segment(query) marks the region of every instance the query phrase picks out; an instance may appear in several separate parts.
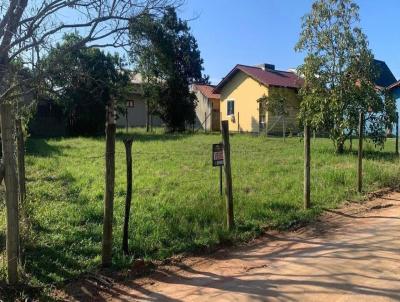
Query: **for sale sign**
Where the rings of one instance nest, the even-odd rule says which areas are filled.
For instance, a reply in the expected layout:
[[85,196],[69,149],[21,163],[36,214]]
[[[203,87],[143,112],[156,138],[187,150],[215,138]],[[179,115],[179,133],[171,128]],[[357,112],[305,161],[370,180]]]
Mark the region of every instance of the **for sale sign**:
[[224,164],[224,157],[223,144],[221,143],[217,144],[213,144],[212,147],[212,162],[214,167],[217,166],[223,166]]

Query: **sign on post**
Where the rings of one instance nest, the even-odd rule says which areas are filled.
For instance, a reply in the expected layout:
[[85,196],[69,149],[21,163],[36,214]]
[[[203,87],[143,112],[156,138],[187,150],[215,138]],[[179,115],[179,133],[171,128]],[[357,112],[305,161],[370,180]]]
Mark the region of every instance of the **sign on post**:
[[222,197],[222,167],[224,164],[224,148],[223,143],[218,143],[220,144],[213,144],[212,147],[212,161],[213,167],[215,167],[219,166],[220,167],[219,184],[220,194]]
[[221,143],[217,144],[213,144],[212,147],[212,162],[214,167],[219,166],[223,166],[224,164],[224,155],[223,144]]

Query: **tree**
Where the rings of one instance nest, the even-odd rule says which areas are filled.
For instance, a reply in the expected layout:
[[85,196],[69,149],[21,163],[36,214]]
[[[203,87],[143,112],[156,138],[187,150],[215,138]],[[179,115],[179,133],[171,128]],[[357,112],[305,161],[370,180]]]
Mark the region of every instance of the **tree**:
[[[18,72],[14,72],[11,64],[17,60],[21,60],[25,66],[30,63],[34,72],[40,56],[53,46],[55,41],[63,34],[80,31],[83,37],[75,44],[71,44],[69,50],[76,49],[88,44],[92,47],[105,46],[121,47],[127,44],[125,39],[128,28],[128,21],[140,16],[145,12],[156,14],[167,5],[175,4],[175,0],[52,0],[45,1],[11,0],[1,1],[0,10],[0,107],[5,108],[4,102],[12,102],[16,108],[16,99],[28,92],[23,89],[22,81],[18,79]],[[13,142],[7,138],[15,137],[10,127],[1,130],[3,146],[3,158],[13,157],[14,149]],[[18,230],[19,221],[8,221],[7,238],[9,238],[12,230]],[[9,282],[13,284],[18,281],[16,268],[14,265],[8,276]],[[6,205],[13,202],[8,193],[15,193],[15,188],[6,184]],[[16,169],[16,165],[7,163],[4,175],[11,175]],[[13,259],[13,264],[18,257],[16,253],[7,252],[8,259]],[[32,72],[35,77],[43,73]],[[17,238],[13,241],[19,242],[19,233]],[[4,168],[0,162],[0,170]],[[13,250],[18,251],[14,245]],[[5,120],[4,116],[1,120]]]
[[351,0],[318,0],[313,3],[311,12],[303,17],[302,30],[300,37],[295,49],[306,52],[304,63],[299,69],[299,73],[304,76],[305,82],[300,92],[302,98],[300,114],[301,120],[313,128],[328,131],[338,153],[343,152],[346,139],[357,129],[359,111],[365,112],[367,122],[370,126],[368,135],[376,143],[383,143],[382,131],[393,117],[391,101],[384,98],[374,85],[377,71],[374,65],[373,54],[369,48],[367,39],[359,26],[359,7]]
[[78,48],[89,44],[93,47],[103,46],[122,47],[128,45],[125,35],[128,29],[128,21],[140,16],[146,11],[156,15],[168,5],[178,4],[178,1],[172,0],[73,0],[66,1],[62,0],[39,1],[18,0],[2,1],[0,9],[0,102],[5,95],[13,94],[16,87],[10,81],[11,76],[9,66],[12,61],[18,58],[23,59],[25,63],[32,63],[37,62],[39,56],[45,52],[63,34],[78,31],[82,34],[82,39],[75,44],[70,44],[71,48]]
[[48,56],[42,60],[40,68],[44,74],[45,92],[45,98],[53,100],[63,109],[65,117],[67,123],[66,127],[70,135],[96,135],[104,132],[105,118],[105,108],[111,99],[122,101],[128,97],[127,89],[129,81],[129,72],[124,70],[121,58],[117,55],[106,54],[97,48],[91,48],[84,46],[80,48],[69,51],[70,45],[77,43],[83,38],[75,34],[64,36],[64,40],[62,44],[58,43],[55,48],[51,50]]
[[[285,139],[285,133],[286,131],[285,126],[286,118],[289,114],[287,100],[286,96],[282,93],[280,89],[269,89],[269,96],[263,95],[258,101],[260,105],[259,107],[262,114],[264,114],[267,112],[271,113],[271,114],[279,117],[282,121],[282,131],[283,139]],[[268,129],[266,127],[266,133],[268,133]]]
[[190,28],[186,21],[179,19],[173,7],[167,7],[161,18],[150,14],[146,14],[131,21],[130,26],[130,36],[133,41],[131,55],[137,71],[141,73],[144,80],[144,92],[148,102],[149,110],[159,115],[166,124],[169,131],[180,131],[185,129],[186,124],[193,124],[195,117],[196,98],[194,94],[189,91],[189,85],[195,82],[204,82],[205,80],[202,75],[203,64],[196,40],[190,32]]

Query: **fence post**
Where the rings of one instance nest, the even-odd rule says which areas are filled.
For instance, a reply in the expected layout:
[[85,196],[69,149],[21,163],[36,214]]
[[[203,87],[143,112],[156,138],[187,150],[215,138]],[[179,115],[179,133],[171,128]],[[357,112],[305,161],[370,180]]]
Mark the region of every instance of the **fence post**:
[[229,125],[227,120],[221,122],[222,128],[222,135],[224,150],[224,165],[226,184],[226,197],[227,219],[227,224],[228,230],[232,230],[234,226],[234,222],[233,199],[233,194],[232,181],[231,168],[230,153],[229,130]]
[[132,197],[132,184],[133,180],[132,163],[132,147],[133,139],[129,138],[124,140],[125,149],[126,153],[127,179],[127,189],[125,205],[125,214],[123,230],[123,235],[122,248],[125,255],[129,254],[128,240],[129,226],[130,213]]
[[204,131],[206,134],[207,130],[207,112],[205,112],[204,115]]
[[310,152],[310,128],[307,124],[304,127],[304,208],[309,210],[310,206],[310,163],[311,159]]
[[396,140],[395,144],[396,142],[395,151],[396,155],[399,155],[399,114],[400,113],[396,112]]
[[17,146],[17,150],[18,170],[18,174],[19,194],[21,206],[23,204],[26,197],[26,187],[25,166],[25,149],[23,132],[21,119],[17,118],[19,119],[16,119],[16,126]]
[[238,129],[238,133],[240,133],[240,114],[238,111],[238,127],[237,125]]
[[359,116],[359,137],[358,156],[358,172],[357,174],[358,184],[357,188],[359,193],[363,192],[362,191],[363,182],[362,175],[363,171],[362,173],[363,166],[362,168],[363,148],[363,142],[364,122],[364,113],[360,111]]
[[102,253],[102,265],[105,267],[112,265],[112,246],[113,238],[112,234],[113,230],[113,210],[114,196],[115,174],[115,134],[116,130],[114,104],[112,100],[106,110],[107,114],[106,123],[106,143],[105,162],[106,166],[105,177],[105,190],[104,209],[103,230]]
[[19,224],[18,201],[18,181],[16,172],[17,168],[17,164],[14,154],[15,150],[14,131],[14,124],[11,104],[0,104],[0,113],[3,159],[5,175],[4,177],[6,190],[5,199],[6,197],[7,225],[6,243],[7,257],[8,281],[9,284],[14,285],[18,282],[18,265],[19,243]]

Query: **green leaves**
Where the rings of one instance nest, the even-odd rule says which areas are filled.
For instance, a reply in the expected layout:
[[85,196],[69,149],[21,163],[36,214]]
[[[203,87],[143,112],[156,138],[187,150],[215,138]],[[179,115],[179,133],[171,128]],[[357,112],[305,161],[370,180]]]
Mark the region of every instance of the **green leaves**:
[[63,109],[66,118],[69,134],[76,135],[92,135],[104,132],[105,121],[105,105],[112,97],[124,103],[124,98],[130,95],[127,93],[129,78],[129,74],[123,70],[123,61],[118,55],[106,54],[99,49],[86,47],[76,48],[70,48],[82,39],[80,36],[74,34],[65,36],[62,44],[58,44],[41,63],[41,69],[45,76],[46,80],[45,94],[41,96],[43,99],[52,100],[59,104]]
[[392,118],[394,107],[386,104],[385,99],[376,88],[374,82],[377,75],[372,52],[368,47],[368,42],[366,37],[359,26],[359,7],[351,0],[316,0],[313,5],[311,12],[303,17],[302,31],[298,42],[295,47],[296,51],[305,52],[306,56],[303,65],[299,67],[299,73],[304,76],[305,83],[300,92],[302,99],[300,117],[303,122],[307,123],[316,129],[328,131],[332,140],[336,143],[343,144],[347,137],[356,131],[358,123],[358,115],[360,111],[369,112],[370,120],[375,123],[369,136],[375,142],[380,144],[385,131],[382,131]]
[[166,124],[170,131],[177,131],[184,130],[186,125],[193,123],[195,116],[196,99],[189,89],[189,85],[195,82],[203,82],[207,80],[202,76],[203,64],[196,40],[191,33],[187,22],[182,20],[178,17],[174,8],[168,7],[161,18],[148,14],[130,21],[130,34],[132,47],[131,56],[137,71],[141,73],[145,82],[144,87],[146,97],[149,101],[150,110],[161,117]]

